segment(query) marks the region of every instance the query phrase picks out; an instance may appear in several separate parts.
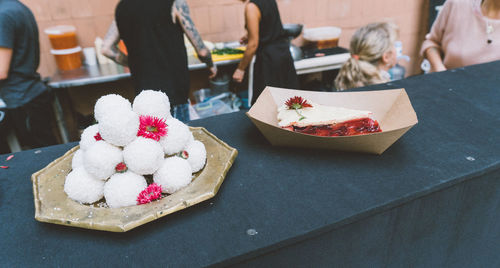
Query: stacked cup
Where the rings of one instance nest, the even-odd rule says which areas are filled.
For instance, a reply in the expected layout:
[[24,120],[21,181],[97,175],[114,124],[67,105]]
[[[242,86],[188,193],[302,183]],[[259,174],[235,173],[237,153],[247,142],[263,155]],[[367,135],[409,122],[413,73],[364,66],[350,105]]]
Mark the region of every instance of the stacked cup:
[[45,29],[45,33],[48,35],[50,42],[52,46],[51,53],[55,57],[57,66],[61,70],[70,70],[80,68],[82,64],[81,58],[81,54],[82,48],[77,44],[76,33],[76,29],[74,26],[66,25],[59,25],[61,26],[56,26]]

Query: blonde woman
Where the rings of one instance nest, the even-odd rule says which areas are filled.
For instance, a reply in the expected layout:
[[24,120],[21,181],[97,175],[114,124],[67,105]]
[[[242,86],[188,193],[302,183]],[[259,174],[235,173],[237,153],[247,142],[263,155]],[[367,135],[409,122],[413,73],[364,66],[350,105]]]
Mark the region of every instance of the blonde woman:
[[361,27],[356,31],[351,39],[350,46],[351,56],[342,67],[335,81],[336,90],[342,90],[374,84],[388,82],[390,78],[388,70],[396,64],[396,52],[394,44],[398,37],[397,26],[391,23],[374,23]]

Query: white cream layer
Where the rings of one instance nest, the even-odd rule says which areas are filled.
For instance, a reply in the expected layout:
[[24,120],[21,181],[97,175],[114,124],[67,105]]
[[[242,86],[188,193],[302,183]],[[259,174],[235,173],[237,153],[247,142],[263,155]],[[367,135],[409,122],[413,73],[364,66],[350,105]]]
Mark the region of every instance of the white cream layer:
[[298,109],[298,112],[305,118],[299,121],[301,116],[293,109],[290,110],[285,104],[278,108],[278,125],[281,127],[292,126],[303,127],[311,125],[323,125],[334,124],[351,120],[366,118],[371,116],[372,112],[368,111],[349,109],[340,107],[326,106],[321,105],[308,101],[313,107]]

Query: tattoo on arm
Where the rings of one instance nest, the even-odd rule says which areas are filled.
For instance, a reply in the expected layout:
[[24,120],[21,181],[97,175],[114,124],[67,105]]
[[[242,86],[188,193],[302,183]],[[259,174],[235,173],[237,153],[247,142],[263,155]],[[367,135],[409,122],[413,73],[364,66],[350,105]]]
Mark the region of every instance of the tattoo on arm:
[[114,19],[109,27],[107,32],[104,38],[105,41],[116,44],[117,43],[118,43],[119,38],[119,34],[116,22]]
[[209,67],[213,67],[214,65],[211,54],[209,51],[207,54],[203,56],[199,55],[198,56],[199,59],[203,62]]
[[128,62],[127,56],[120,51],[117,46],[120,40],[120,38],[116,22],[117,21],[113,20],[104,38],[102,45],[102,54],[107,57],[120,64],[127,66]]
[[103,40],[102,49],[104,54],[105,53],[110,55],[105,55],[108,56],[112,56],[111,54],[114,54],[118,52],[118,50],[116,46],[118,43],[120,38],[119,35],[118,29],[115,20],[113,20]]
[[196,50],[199,58],[202,62],[206,63],[208,67],[212,67],[213,63],[210,51],[208,49],[203,42],[191,18],[189,8],[185,0],[175,0],[175,8],[177,11],[177,17],[183,28],[186,35]]

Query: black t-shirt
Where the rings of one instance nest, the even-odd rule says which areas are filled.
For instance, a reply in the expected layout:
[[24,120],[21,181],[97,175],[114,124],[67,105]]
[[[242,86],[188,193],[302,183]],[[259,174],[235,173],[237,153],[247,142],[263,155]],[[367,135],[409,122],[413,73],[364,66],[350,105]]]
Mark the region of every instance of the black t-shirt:
[[6,104],[8,108],[16,108],[27,103],[43,92],[48,88],[40,81],[40,76],[36,71],[39,65],[39,39],[38,28],[34,17],[30,10],[17,0],[0,0],[0,47],[9,48],[13,50],[8,76],[6,80],[0,80],[0,96]]
[[174,22],[171,13],[174,0],[122,0],[117,6],[115,15],[119,33],[127,48],[128,54],[128,61],[134,85],[137,91],[145,89],[163,90],[168,96],[172,105],[187,103],[189,91],[189,73],[187,59],[187,54],[184,42],[183,31],[180,25]]
[[251,0],[250,2],[254,3],[259,9],[261,13],[261,20],[259,24],[259,48],[271,43],[287,41],[285,38],[286,37],[284,31],[278,8],[275,0]]

